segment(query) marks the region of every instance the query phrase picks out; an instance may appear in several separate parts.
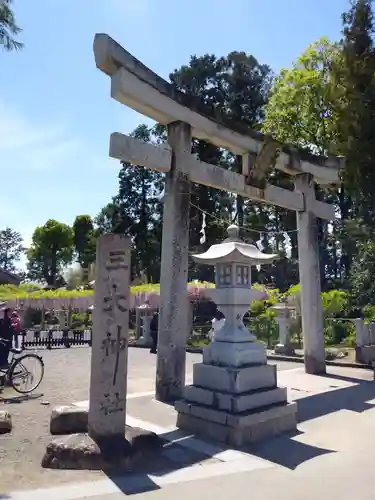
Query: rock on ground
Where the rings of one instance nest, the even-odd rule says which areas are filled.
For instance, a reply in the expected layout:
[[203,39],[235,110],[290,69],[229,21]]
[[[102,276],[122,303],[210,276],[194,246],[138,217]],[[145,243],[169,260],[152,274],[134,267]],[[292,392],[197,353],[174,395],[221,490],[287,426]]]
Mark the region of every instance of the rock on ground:
[[142,460],[155,454],[163,447],[163,441],[155,434],[141,429],[126,427],[126,431],[123,437],[119,436],[100,442],[95,441],[87,434],[75,434],[54,440],[48,445],[44,456],[42,460],[42,467],[56,469],[106,470],[111,469],[120,469],[123,471],[127,471],[131,470],[139,464]]
[[80,408],[73,406],[61,406],[53,409],[50,421],[50,430],[51,434],[56,435],[80,433],[84,433],[87,432],[88,422],[88,409]]
[[5,434],[11,432],[12,428],[12,421],[10,413],[7,411],[0,411],[0,434]]

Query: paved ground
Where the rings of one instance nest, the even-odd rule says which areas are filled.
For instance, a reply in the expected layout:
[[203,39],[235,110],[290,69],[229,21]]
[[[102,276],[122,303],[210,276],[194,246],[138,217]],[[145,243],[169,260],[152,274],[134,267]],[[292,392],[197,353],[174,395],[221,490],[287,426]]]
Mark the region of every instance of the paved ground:
[[[8,390],[0,394],[0,409],[5,408],[11,412],[14,430],[11,434],[0,437],[0,493],[14,489],[15,484],[20,488],[29,488],[48,485],[52,483],[89,479],[94,475],[101,477],[101,473],[53,471],[41,470],[40,463],[46,446],[51,439],[49,432],[49,419],[53,406],[80,401],[88,399],[90,364],[90,349],[86,347],[81,348],[59,349],[48,351],[40,351],[45,362],[45,379],[32,399],[21,397]],[[128,388],[129,394],[150,393],[154,388],[156,364],[156,356],[149,353],[147,349],[129,348],[129,371]],[[187,354],[187,382],[191,381],[192,364],[201,360],[201,354]],[[142,418],[139,405],[133,399],[128,406],[129,413]],[[169,412],[166,426],[174,425],[175,416],[172,408],[166,407]],[[299,365],[287,362],[279,363],[280,369],[289,369]],[[149,394],[146,398],[148,406],[152,398]],[[140,398],[141,405],[146,404],[145,398]],[[155,413],[154,406],[150,411]]]
[[[0,437],[0,497],[18,500],[95,498],[99,500],[117,500],[136,493],[141,500],[184,498],[197,500],[213,497],[219,500],[231,497],[261,499],[268,497],[276,500],[315,499],[326,497],[331,499],[374,498],[371,481],[375,452],[371,439],[375,430],[375,388],[372,372],[345,368],[329,368],[330,376],[320,377],[306,375],[301,364],[279,363],[279,384],[288,386],[290,399],[299,400],[299,433],[295,436],[286,436],[252,447],[245,453],[225,449],[182,434],[174,428],[175,416],[173,408],[154,401],[151,395],[154,383],[155,357],[144,350],[130,348],[129,379],[128,423],[150,429],[161,434],[173,443],[160,461],[147,470],[120,478],[108,478],[104,473],[55,471],[44,471],[38,466],[48,440],[48,423],[52,405],[86,400],[88,396],[89,364],[89,349],[82,348],[45,353],[46,379],[42,389],[44,396],[40,399],[16,403],[11,400],[8,407],[12,413],[15,427],[12,436]],[[187,378],[189,382],[192,364],[201,359],[201,355],[187,355]],[[26,491],[26,489],[46,488],[59,486],[53,490]],[[16,489],[21,492],[2,496],[2,494]],[[42,401],[50,401],[50,406],[41,405]]]

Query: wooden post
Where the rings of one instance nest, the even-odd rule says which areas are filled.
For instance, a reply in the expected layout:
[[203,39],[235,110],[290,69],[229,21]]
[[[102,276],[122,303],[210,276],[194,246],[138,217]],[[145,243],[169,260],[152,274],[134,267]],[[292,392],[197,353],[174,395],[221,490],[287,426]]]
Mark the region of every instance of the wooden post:
[[187,287],[188,273],[189,228],[190,193],[191,183],[187,177],[182,171],[182,162],[181,153],[191,152],[191,128],[187,123],[175,122],[168,125],[168,141],[173,150],[172,165],[170,171],[166,173],[163,221],[161,273],[160,288],[160,306],[156,385],[156,399],[163,402],[169,402],[181,397],[185,383],[185,361],[186,355],[185,348],[189,330]]
[[299,272],[301,296],[302,330],[303,334],[305,367],[306,373],[313,374],[325,373],[326,369],[325,360],[324,332],[323,323],[323,313],[321,295],[320,269],[316,217],[312,211],[315,203],[315,196],[313,178],[308,174],[296,176],[295,189],[304,195],[305,210],[297,213]]
[[126,414],[128,327],[129,317],[130,241],[122,234],[106,234],[99,237],[97,245],[96,275],[94,299],[91,368],[90,395],[88,421],[88,430],[90,437],[97,441],[101,441],[111,438],[124,438]]

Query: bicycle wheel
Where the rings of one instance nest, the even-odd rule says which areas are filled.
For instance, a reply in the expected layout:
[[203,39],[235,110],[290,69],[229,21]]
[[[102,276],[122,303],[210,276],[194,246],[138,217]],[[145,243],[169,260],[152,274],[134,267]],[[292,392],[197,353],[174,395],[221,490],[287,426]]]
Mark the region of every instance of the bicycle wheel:
[[16,392],[23,394],[32,393],[40,384],[44,375],[44,364],[42,358],[35,354],[27,354],[17,359],[12,365],[9,374],[9,378],[11,385]]

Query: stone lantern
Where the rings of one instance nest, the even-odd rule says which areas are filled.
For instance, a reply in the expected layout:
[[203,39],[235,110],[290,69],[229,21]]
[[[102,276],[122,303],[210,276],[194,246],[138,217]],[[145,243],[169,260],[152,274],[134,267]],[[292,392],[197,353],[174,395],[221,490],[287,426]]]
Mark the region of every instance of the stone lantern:
[[233,366],[241,365],[244,361],[261,362],[265,360],[265,351],[262,345],[255,342],[257,337],[247,329],[243,322],[243,317],[249,310],[252,301],[265,299],[267,297],[264,292],[256,289],[251,289],[251,266],[270,263],[278,256],[274,254],[265,254],[259,251],[255,245],[244,243],[239,237],[239,227],[232,225],[227,228],[228,237],[223,243],[211,246],[205,253],[192,256],[197,263],[215,266],[215,289],[207,289],[206,293],[217,306],[225,317],[222,328],[215,331],[214,340],[206,350],[204,354],[205,362],[212,362],[220,364],[230,361]]
[[151,346],[152,340],[150,330],[150,325],[152,318],[155,309],[146,300],[146,302],[137,307],[136,308],[136,334],[137,344],[147,346]]
[[213,341],[203,351],[203,363],[195,364],[193,370],[193,385],[185,388],[184,399],[176,403],[176,409],[178,413],[177,426],[182,429],[233,445],[238,446],[282,433],[296,428],[296,404],[287,404],[286,395],[286,388],[277,388],[276,367],[267,364],[266,350],[263,344],[256,341],[256,336],[247,329],[243,323],[243,316],[250,308],[251,301],[265,298],[265,294],[255,289],[251,289],[251,266],[270,263],[276,259],[278,255],[261,253],[254,245],[244,243],[239,237],[239,227],[231,225],[228,229],[228,237],[223,243],[211,246],[205,253],[192,256],[196,262],[215,266],[215,289],[207,289],[207,293],[226,318],[222,328],[216,331]]
[[275,319],[278,325],[279,338],[279,342],[275,347],[275,354],[294,355],[295,353],[294,349],[290,343],[290,331],[292,312],[294,312],[296,308],[289,306],[286,302],[281,302],[271,307],[271,308],[276,314]]

